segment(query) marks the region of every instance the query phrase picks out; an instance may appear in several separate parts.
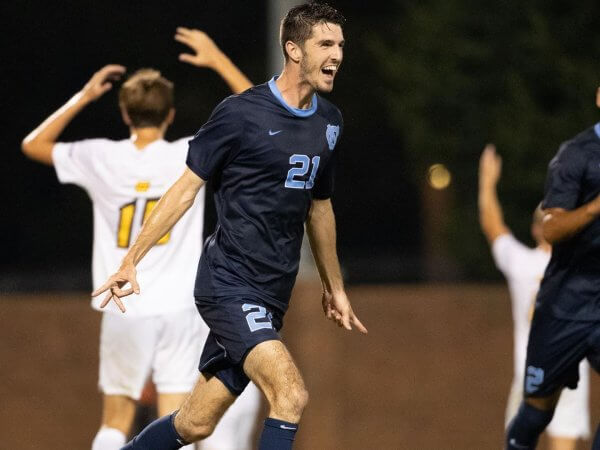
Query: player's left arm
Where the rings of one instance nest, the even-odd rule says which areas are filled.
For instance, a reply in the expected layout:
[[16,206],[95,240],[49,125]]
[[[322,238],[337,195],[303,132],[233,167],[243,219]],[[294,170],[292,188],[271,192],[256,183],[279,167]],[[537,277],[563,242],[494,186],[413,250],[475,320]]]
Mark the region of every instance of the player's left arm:
[[334,213],[330,199],[313,199],[307,221],[307,231],[312,251],[323,285],[323,309],[328,319],[335,321],[339,326],[351,330],[353,325],[362,333],[366,334],[367,330],[354,313],[349,300],[345,292],[336,246],[336,226]]
[[225,81],[229,86],[233,93],[238,94],[252,87],[252,83],[206,33],[196,29],[190,29],[182,27],[178,27],[176,31],[175,40],[184,44],[194,51],[194,54],[183,53],[179,55],[179,60],[199,67],[206,67],[211,69],[218,73]]

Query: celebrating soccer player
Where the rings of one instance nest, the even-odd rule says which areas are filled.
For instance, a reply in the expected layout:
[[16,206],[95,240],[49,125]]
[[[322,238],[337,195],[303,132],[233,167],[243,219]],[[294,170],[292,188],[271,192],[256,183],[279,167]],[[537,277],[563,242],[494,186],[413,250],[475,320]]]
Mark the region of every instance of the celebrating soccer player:
[[[536,248],[529,248],[517,240],[504,222],[502,209],[495,189],[501,174],[501,159],[496,153],[494,145],[488,144],[481,155],[479,170],[479,212],[481,228],[490,244],[495,263],[505,276],[509,286],[514,324],[514,377],[505,413],[505,426],[507,426],[516,413],[523,396],[522,384],[525,371],[525,359],[531,316],[539,286],[551,254],[551,247],[543,237],[542,228],[543,213],[540,207],[535,209],[531,226],[531,234],[537,244]],[[547,430],[552,450],[575,450],[578,438],[587,438],[589,434],[589,364],[583,360],[579,365],[581,379],[576,390],[565,391],[561,396],[554,417]]]
[[[538,293],[528,342],[524,383],[524,399],[515,417],[507,429],[506,449],[535,449],[538,438],[552,419],[563,388],[575,389],[579,381],[579,363],[586,357],[596,371],[600,371],[600,265],[600,194],[600,124],[596,124],[562,144],[549,165],[542,207],[544,211],[543,236],[552,246],[552,255]],[[600,450],[600,434],[597,430],[593,448]],[[597,94],[596,104],[600,107],[600,88]]]
[[335,221],[331,201],[338,141],[344,128],[339,109],[318,94],[331,91],[343,58],[343,15],[326,4],[309,3],[292,8],[282,21],[280,38],[285,61],[283,72],[266,83],[224,100],[190,143],[186,171],[162,198],[150,215],[136,241],[125,256],[119,269],[94,295],[107,291],[103,304],[114,301],[124,310],[123,297],[144,288],[136,279],[136,266],[152,246],[167,233],[192,205],[205,180],[214,179],[218,222],[217,230],[206,242],[199,264],[194,293],[198,310],[211,330],[200,361],[202,376],[179,411],[153,422],[125,447],[137,449],[174,449],[209,436],[223,413],[243,391],[250,380],[255,382],[267,398],[269,411],[260,440],[260,450],[290,450],[308,396],[302,377],[279,334],[297,272],[305,221],[323,286],[322,304],[326,316],[342,327],[367,332],[353,311],[345,292],[336,251]]

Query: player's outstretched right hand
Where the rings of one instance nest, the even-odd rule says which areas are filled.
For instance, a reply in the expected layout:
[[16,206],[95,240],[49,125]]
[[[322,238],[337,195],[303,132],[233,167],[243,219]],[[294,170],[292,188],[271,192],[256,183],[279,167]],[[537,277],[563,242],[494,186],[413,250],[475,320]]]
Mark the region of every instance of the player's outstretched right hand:
[[179,60],[200,67],[208,67],[214,69],[219,58],[222,58],[223,54],[219,48],[209,36],[209,35],[200,30],[194,29],[190,29],[183,27],[178,27],[174,39],[192,49],[195,54],[183,53],[179,55]]
[[[92,293],[93,297],[97,296],[104,292],[108,291],[100,306],[103,309],[112,299],[124,314],[126,310],[121,300],[121,298],[132,294],[133,293],[139,294],[140,290],[136,277],[136,270],[134,264],[120,266],[121,267],[118,272],[114,274],[101,286]],[[126,289],[122,289],[127,283],[131,286]]]

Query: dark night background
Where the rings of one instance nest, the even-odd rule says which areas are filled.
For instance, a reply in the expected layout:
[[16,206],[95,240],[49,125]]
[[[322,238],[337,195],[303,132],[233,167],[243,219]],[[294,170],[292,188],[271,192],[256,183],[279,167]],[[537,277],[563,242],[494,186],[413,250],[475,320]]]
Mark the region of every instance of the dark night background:
[[[494,141],[505,163],[499,190],[507,221],[519,239],[531,244],[527,231],[531,212],[542,196],[546,165],[561,142],[598,120],[594,97],[599,78],[600,38],[596,30],[600,7],[595,1],[484,2],[471,0],[365,1],[330,1],[347,15],[345,60],[330,99],[341,108],[346,121],[334,203],[337,215],[340,256],[350,282],[385,282],[445,279],[487,279],[498,277],[477,223],[477,163],[484,143]],[[266,44],[278,37],[267,32],[267,3],[235,1],[3,2],[0,11],[3,21],[2,97],[4,114],[0,280],[0,291],[88,288],[92,232],[91,205],[85,193],[77,187],[58,184],[53,169],[29,161],[19,152],[22,138],[77,91],[98,68],[108,63],[124,64],[131,71],[141,67],[155,67],[175,83],[177,115],[166,139],[193,134],[229,90],[213,72],[179,63],[176,56],[185,48],[172,39],[178,25],[205,30],[254,83],[262,83],[273,75],[266,70]],[[61,141],[103,136],[121,140],[129,135],[117,111],[116,88],[81,113],[62,134]],[[452,173],[452,184],[444,191],[430,192],[425,181],[428,166],[443,162]],[[429,271],[428,261],[437,261],[446,269]],[[215,218],[209,210],[209,224]]]

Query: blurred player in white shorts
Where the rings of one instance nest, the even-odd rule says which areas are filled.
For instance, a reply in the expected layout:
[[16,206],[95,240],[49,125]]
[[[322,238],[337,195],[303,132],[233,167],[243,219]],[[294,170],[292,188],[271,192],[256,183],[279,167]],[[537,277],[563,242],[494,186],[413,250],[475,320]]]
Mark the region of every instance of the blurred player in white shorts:
[[[479,203],[481,227],[492,249],[492,253],[497,267],[506,277],[511,297],[514,326],[514,376],[505,416],[505,427],[516,413],[523,398],[523,384],[527,346],[531,318],[538,289],[551,255],[551,246],[543,239],[541,223],[544,213],[538,208],[534,213],[531,228],[532,235],[537,244],[535,248],[526,247],[514,237],[504,222],[501,207],[497,197],[496,187],[501,171],[501,162],[492,145],[487,145],[481,157],[479,173]],[[553,418],[546,430],[550,438],[550,449],[555,450],[575,450],[578,439],[588,439],[590,434],[589,401],[589,364],[585,359],[579,366],[580,381],[576,390],[564,389],[559,401]]]
[[[173,85],[155,70],[143,69],[133,74],[122,86],[119,93],[119,104],[124,121],[130,129],[131,138],[126,140],[92,139],[66,143],[57,142],[59,135],[75,116],[88,104],[103,95],[125,72],[124,66],[108,65],[98,71],[80,91],[25,138],[22,145],[24,153],[34,160],[54,166],[60,182],[76,184],[86,190],[93,203],[94,233],[92,270],[94,287],[109,276],[119,263],[147,217],[166,190],[184,171],[190,136],[170,143],[162,138],[174,118]],[[150,375],[158,392],[158,414],[165,415],[177,409],[197,381],[200,356],[208,331],[196,309],[192,293],[195,279],[197,262],[201,253],[204,206],[204,189],[194,205],[172,230],[162,238],[141,264],[139,277],[146,287],[124,315],[116,308],[106,309],[101,324],[99,386],[104,395],[102,425],[92,444],[92,450],[113,450],[124,446],[134,418],[135,406]],[[230,409],[211,437],[202,443],[201,449],[236,450],[250,448],[254,422],[247,419],[256,415],[260,404],[259,390],[252,384]],[[180,60],[201,67],[210,67],[221,75],[236,94],[251,87],[251,83],[202,31],[178,28],[175,39],[194,50],[194,54],[180,55]],[[100,299],[92,300],[92,307],[99,310]]]

